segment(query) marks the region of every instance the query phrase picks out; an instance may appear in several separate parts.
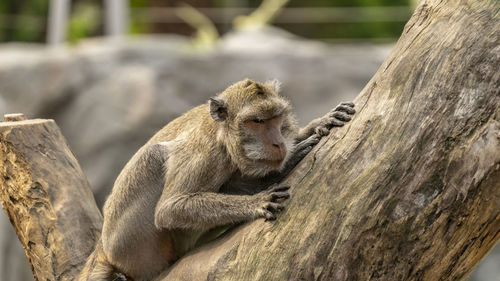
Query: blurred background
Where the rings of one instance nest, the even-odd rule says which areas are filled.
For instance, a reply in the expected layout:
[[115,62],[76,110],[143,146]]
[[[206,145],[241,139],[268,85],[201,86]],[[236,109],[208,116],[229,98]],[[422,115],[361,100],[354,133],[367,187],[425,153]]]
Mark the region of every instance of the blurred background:
[[[56,120],[87,176],[100,207],[109,192],[118,173],[134,152],[148,140],[154,132],[174,118],[218,93],[232,83],[247,77],[262,81],[275,78],[283,81],[283,94],[291,99],[301,125],[321,115],[340,102],[353,100],[371,78],[390,51],[417,4],[417,0],[262,0],[195,0],[191,1],[151,0],[0,0],[0,114],[23,112],[30,118],[51,118]],[[0,280],[34,280],[22,248],[4,212],[0,216]],[[500,250],[498,246],[470,277],[470,281],[500,281]]]

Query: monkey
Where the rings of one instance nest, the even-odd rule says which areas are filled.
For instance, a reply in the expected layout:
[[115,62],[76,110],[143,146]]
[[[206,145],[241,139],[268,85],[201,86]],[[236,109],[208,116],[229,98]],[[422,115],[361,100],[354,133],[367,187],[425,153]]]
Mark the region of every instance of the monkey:
[[104,221],[101,236],[80,275],[79,280],[151,280],[189,251],[214,238],[206,238],[211,229],[261,218],[271,221],[276,219],[277,215],[284,207],[283,201],[290,197],[288,184],[278,184],[332,127],[342,126],[351,119],[355,112],[353,103],[342,103],[324,116],[314,120],[304,127],[299,129],[289,101],[280,95],[280,83],[276,80],[261,83],[247,78],[232,85],[203,104],[192,109],[169,123],[152,137],[127,163],[117,178],[103,208]]

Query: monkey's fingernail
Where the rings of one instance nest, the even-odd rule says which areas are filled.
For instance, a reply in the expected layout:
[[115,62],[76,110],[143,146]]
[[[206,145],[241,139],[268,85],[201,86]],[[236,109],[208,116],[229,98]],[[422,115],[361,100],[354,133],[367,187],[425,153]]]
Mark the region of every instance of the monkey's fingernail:
[[331,123],[332,126],[336,126],[341,127],[339,126],[344,126],[345,123],[341,120],[334,118],[332,118]]
[[332,117],[337,119],[340,120],[345,121],[349,121],[353,118],[351,116],[344,112],[338,112],[340,111],[336,112],[335,112]]
[[316,144],[321,140],[321,136],[319,134],[315,133],[314,138],[312,138],[313,143]]
[[273,213],[277,211],[279,211],[283,210],[284,206],[281,204],[277,203],[273,203],[271,204],[270,204],[265,208],[269,211]]
[[267,222],[267,220],[275,220],[276,218],[275,214],[271,211],[267,209],[265,209],[264,216]]
[[279,186],[274,188],[273,191],[274,192],[280,192],[285,191],[289,189],[290,189],[290,185],[281,185]]
[[335,111],[343,111],[348,113],[349,114],[354,114],[355,112],[354,108],[346,105],[342,105],[342,104],[338,106],[335,109]]
[[271,197],[271,201],[273,201],[273,202],[278,199],[288,199],[290,196],[291,195],[287,192],[276,192],[274,193],[273,193]]
[[341,105],[347,105],[345,106],[355,107],[355,104],[352,102],[342,102]]

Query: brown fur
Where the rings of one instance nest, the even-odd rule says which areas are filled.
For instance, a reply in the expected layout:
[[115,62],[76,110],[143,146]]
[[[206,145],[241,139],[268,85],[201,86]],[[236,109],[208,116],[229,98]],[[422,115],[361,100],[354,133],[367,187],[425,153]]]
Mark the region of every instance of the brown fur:
[[[263,84],[246,79],[231,86],[208,103],[194,108],[168,124],[156,134],[132,157],[118,177],[111,193],[103,208],[104,223],[101,241],[87,263],[80,280],[110,280],[112,271],[117,270],[137,281],[151,279],[187,252],[197,246],[209,230],[217,226],[228,225],[261,217],[272,220],[283,207],[279,201],[288,198],[287,185],[278,185],[261,192],[262,186],[270,184],[265,179],[276,182],[294,166],[332,125],[332,112],[299,131],[287,100],[278,95],[279,83],[274,81]],[[255,178],[257,183],[247,181],[239,191],[235,179]],[[351,117],[340,115],[341,123]],[[340,110],[352,114],[347,109]]]

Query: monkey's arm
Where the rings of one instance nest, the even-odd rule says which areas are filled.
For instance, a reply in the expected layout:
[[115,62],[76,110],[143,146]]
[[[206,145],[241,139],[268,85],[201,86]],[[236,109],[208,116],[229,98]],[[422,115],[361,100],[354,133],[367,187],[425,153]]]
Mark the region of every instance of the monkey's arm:
[[159,200],[156,205],[154,218],[156,227],[171,229],[179,228],[190,229],[205,229],[220,225],[244,221],[260,217],[271,219],[275,218],[275,213],[284,207],[278,202],[289,197],[288,191],[289,186],[285,185],[276,186],[260,193],[249,196],[235,195],[217,193],[221,184],[226,180],[220,176],[228,173],[229,167],[223,164],[223,160],[214,159],[215,155],[211,158],[197,156],[192,154],[190,158],[186,158],[189,147],[182,146],[172,147],[170,155],[166,159],[163,190]]
[[305,140],[311,136],[315,133],[321,136],[327,135],[332,127],[339,126],[343,126],[347,122],[351,120],[351,115],[355,113],[354,106],[353,102],[346,102],[339,105],[322,117],[313,120],[307,125],[299,130],[298,136],[296,138],[297,144]]
[[250,220],[261,217],[268,219],[275,219],[276,212],[283,209],[283,205],[277,202],[281,199],[289,198],[288,185],[281,185],[254,195],[235,195],[207,192],[203,192],[171,195],[164,201],[160,201],[157,206],[155,213],[155,224],[157,228],[174,229],[208,229],[219,225],[223,225]]
[[201,192],[182,194],[165,194],[164,200],[160,199],[155,211],[155,224],[157,228],[174,229],[207,229],[215,226],[228,224],[250,220],[261,217],[271,220],[276,218],[276,212],[283,210],[283,205],[277,202],[289,198],[288,185],[276,185],[269,189],[254,195],[233,195],[209,192]]

